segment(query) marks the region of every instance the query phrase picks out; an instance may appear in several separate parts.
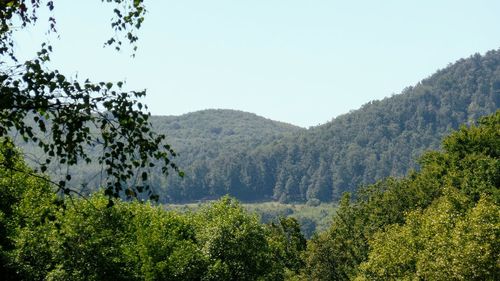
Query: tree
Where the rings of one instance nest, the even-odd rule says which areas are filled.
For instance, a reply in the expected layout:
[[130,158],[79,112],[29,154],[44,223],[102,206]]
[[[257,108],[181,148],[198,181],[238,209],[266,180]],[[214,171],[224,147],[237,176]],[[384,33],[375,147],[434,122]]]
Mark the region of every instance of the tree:
[[[39,183],[37,178],[30,176],[26,177],[26,173],[30,171],[15,148],[11,145],[6,146],[0,142],[0,162],[7,162],[10,166],[15,167],[15,172],[13,169],[7,170],[0,167],[0,274],[3,280],[18,280],[22,279],[15,263],[12,261],[10,253],[15,249],[15,243],[12,238],[15,233],[15,229],[18,224],[15,218],[18,206],[23,199],[23,197],[27,190],[50,190],[50,185],[46,182]],[[45,201],[46,198],[38,196],[37,201]]]
[[273,280],[281,280],[286,277],[296,276],[304,265],[303,255],[306,249],[307,242],[301,231],[299,224],[295,218],[287,217],[280,217],[277,222],[271,222],[269,225],[270,232],[268,242],[274,252],[274,257],[273,258],[276,269],[273,270],[273,275],[271,276]]
[[188,215],[165,211],[159,206],[137,202],[124,202],[119,199],[113,199],[115,203],[114,208],[108,208],[108,199],[100,192],[89,197],[72,199],[66,205],[61,198],[53,193],[51,184],[32,171],[25,164],[20,154],[12,147],[6,147],[0,142],[0,160],[5,161],[8,157],[17,171],[0,168],[0,275],[3,280],[200,280],[206,271],[207,265],[206,259],[195,239],[195,226]]
[[487,196],[482,197],[473,208],[467,210],[468,201],[467,197],[450,187],[446,195],[440,198],[424,211],[417,210],[408,214],[404,225],[392,225],[374,235],[370,242],[371,250],[367,261],[360,265],[361,271],[356,280],[413,280],[417,279],[430,280],[497,280],[500,275],[500,269],[498,265],[498,257],[500,250],[500,208]]
[[[0,135],[5,143],[10,142],[7,136],[14,131],[26,142],[31,142],[43,150],[45,157],[38,163],[40,172],[45,172],[49,164],[56,163],[65,167],[97,161],[91,158],[88,149],[100,149],[102,152],[97,160],[105,175],[105,194],[111,198],[120,196],[137,197],[139,193],[144,192],[155,200],[158,196],[148,187],[149,168],[159,165],[162,172],[167,175],[171,168],[181,176],[184,175],[170,159],[176,155],[174,151],[165,141],[165,136],[152,131],[147,107],[137,100],[145,95],[145,91],[123,91],[123,83],[80,81],[70,79],[56,69],[51,69],[48,65],[53,49],[49,43],[43,42],[35,58],[22,62],[18,60],[13,38],[15,34],[39,22],[38,13],[40,9],[54,10],[56,0],[5,0],[0,3]],[[144,20],[145,8],[142,0],[101,0],[110,3],[115,7],[111,25],[116,34],[105,43],[120,51],[125,42],[131,45],[135,53],[138,38],[136,33]],[[71,173],[66,173],[64,177],[55,181],[59,191],[68,194],[74,190],[67,184],[71,179]],[[48,17],[48,34],[57,34],[56,18]],[[0,165],[5,168],[17,169],[4,161]]]
[[205,207],[195,218],[198,226],[197,237],[203,252],[207,254],[210,263],[206,274],[203,280],[261,280],[266,276],[272,274],[276,268],[275,264],[276,260],[271,259],[273,251],[268,242],[266,235],[266,230],[264,226],[260,224],[256,216],[252,216],[246,213],[243,208],[236,200],[226,196],[212,205]]

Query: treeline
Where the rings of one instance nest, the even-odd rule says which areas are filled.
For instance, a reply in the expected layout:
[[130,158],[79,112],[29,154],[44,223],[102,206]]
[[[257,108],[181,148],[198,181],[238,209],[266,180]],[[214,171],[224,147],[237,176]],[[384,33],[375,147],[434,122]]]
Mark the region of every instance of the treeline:
[[[270,143],[249,147],[241,141],[242,148],[225,153],[223,148],[212,155],[202,154],[183,163],[186,173],[186,179],[172,177],[166,182],[158,180],[152,185],[159,187],[165,200],[174,201],[192,200],[229,194],[246,201],[271,199],[287,202],[302,202],[312,199],[324,201],[337,201],[345,191],[354,191],[359,185],[372,183],[388,176],[401,176],[418,166],[415,160],[427,149],[438,149],[441,138],[461,124],[474,122],[478,117],[493,113],[500,107],[500,51],[491,51],[483,56],[477,55],[458,61],[412,87],[407,88],[399,95],[366,104],[360,109],[338,117],[324,125],[294,132],[292,136],[285,136]],[[185,150],[196,149],[199,145],[194,143]],[[182,152],[179,160],[183,161]]]
[[261,224],[257,217],[245,212],[236,200],[226,197],[195,212],[181,213],[164,210],[148,203],[115,201],[111,208],[108,198],[99,193],[85,199],[57,196],[46,179],[27,168],[13,147],[4,142],[0,150],[0,262],[2,280],[482,280],[498,280],[500,276],[498,261],[500,253],[500,111],[480,119],[478,125],[464,126],[443,140],[442,151],[427,152],[419,161],[421,169],[402,178],[388,178],[364,187],[352,195],[345,193],[329,229],[306,242],[295,220],[282,218],[278,223]]

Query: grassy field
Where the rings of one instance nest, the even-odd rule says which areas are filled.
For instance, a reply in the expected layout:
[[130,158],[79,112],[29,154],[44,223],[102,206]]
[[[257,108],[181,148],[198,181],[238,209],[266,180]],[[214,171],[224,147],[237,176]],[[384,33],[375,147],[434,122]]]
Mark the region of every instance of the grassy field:
[[[309,239],[314,233],[323,231],[327,229],[336,210],[336,205],[331,203],[323,203],[317,206],[312,206],[305,204],[284,204],[277,202],[261,202],[259,203],[242,203],[242,206],[250,212],[258,215],[263,223],[267,223],[272,221],[276,221],[278,217],[282,216],[295,218],[300,223],[303,234]],[[205,204],[209,204],[211,202],[206,202],[204,203],[174,204],[169,204],[165,205],[166,209],[185,212],[190,211],[195,211]]]

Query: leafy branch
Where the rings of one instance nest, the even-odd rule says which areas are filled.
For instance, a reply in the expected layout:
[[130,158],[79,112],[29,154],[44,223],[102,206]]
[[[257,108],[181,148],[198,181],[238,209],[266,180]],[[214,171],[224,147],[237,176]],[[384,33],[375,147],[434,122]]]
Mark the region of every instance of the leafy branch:
[[[27,26],[36,24],[38,20],[37,11],[44,5],[52,12],[54,8],[54,1],[30,0],[0,1],[0,101],[0,137],[7,137],[14,131],[26,142],[32,142],[44,152],[45,158],[39,165],[40,172],[46,172],[51,163],[70,166],[96,161],[102,166],[106,175],[105,186],[105,194],[111,198],[124,195],[129,198],[136,198],[139,193],[146,192],[151,199],[158,199],[157,195],[152,192],[148,184],[149,172],[153,167],[159,166],[163,174],[168,175],[171,169],[182,177],[183,173],[171,159],[177,155],[165,141],[167,136],[153,132],[147,107],[138,100],[145,96],[146,91],[123,91],[123,83],[80,81],[68,78],[57,70],[51,70],[47,65],[53,52],[52,45],[43,43],[35,58],[19,63],[14,50],[13,33],[19,31],[11,28],[16,20],[21,23],[21,30]],[[115,5],[114,14],[111,25],[116,34],[105,45],[113,45],[119,51],[124,37],[130,45],[135,45],[138,38],[136,33],[144,20],[145,8],[141,0],[102,0]],[[65,193],[72,191],[66,184],[73,178],[69,172],[56,185]],[[49,32],[57,33],[55,17],[49,17]],[[96,159],[92,159],[88,150],[101,149],[103,153]]]

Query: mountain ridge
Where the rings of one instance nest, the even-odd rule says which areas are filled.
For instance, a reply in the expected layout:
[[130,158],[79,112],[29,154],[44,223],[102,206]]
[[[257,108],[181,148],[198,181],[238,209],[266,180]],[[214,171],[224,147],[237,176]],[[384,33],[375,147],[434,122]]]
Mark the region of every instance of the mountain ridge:
[[[192,112],[177,116],[152,116],[151,121],[155,130],[167,136],[167,141],[179,155],[174,160],[187,174],[183,179],[173,176],[163,178],[160,172],[151,174],[151,186],[163,202],[191,202],[229,194],[243,201],[277,200],[283,202],[302,202],[313,199],[329,202],[338,200],[343,192],[354,191],[361,185],[369,184],[388,176],[402,176],[412,169],[418,168],[416,161],[423,152],[430,149],[439,149],[441,138],[461,124],[475,122],[479,117],[495,112],[500,106],[500,49],[482,55],[476,54],[464,59],[460,59],[417,83],[406,88],[399,94],[366,103],[358,109],[340,115],[323,124],[306,129],[239,110],[221,109],[210,109]],[[73,172],[73,185],[87,185],[86,193],[92,192],[99,185],[98,176],[100,169],[96,166],[78,166]]]
[[[209,171],[199,172],[192,171],[196,176],[199,185],[204,187],[206,196],[212,195],[232,194],[243,200],[273,199],[285,202],[292,201],[304,201],[315,198],[325,201],[337,200],[343,192],[355,190],[359,185],[371,183],[387,176],[402,176],[410,170],[417,168],[416,159],[426,150],[439,148],[442,137],[460,124],[473,122],[479,117],[493,112],[500,107],[500,99],[496,93],[500,90],[500,51],[490,51],[483,56],[476,54],[466,59],[461,59],[438,71],[414,85],[406,88],[399,94],[379,100],[370,101],[356,110],[337,116],[327,123],[304,130],[246,152],[214,161],[218,165],[210,167]],[[194,185],[173,181],[165,190],[174,190],[177,184],[185,194]],[[257,198],[248,194],[260,194]]]

